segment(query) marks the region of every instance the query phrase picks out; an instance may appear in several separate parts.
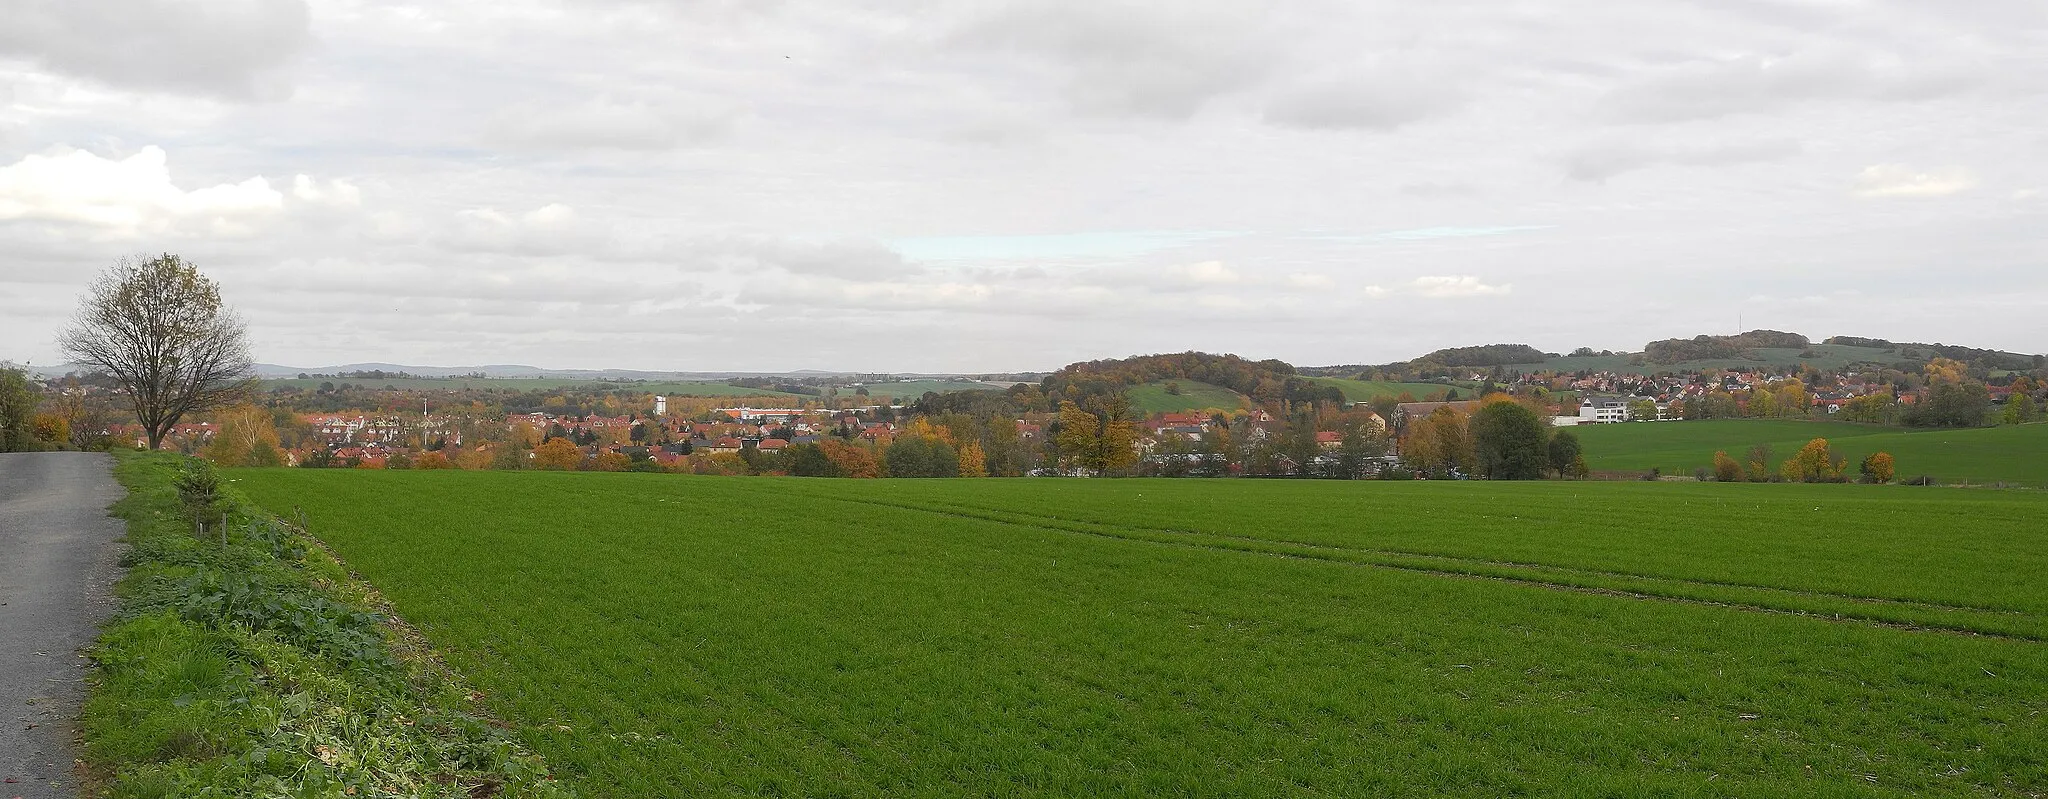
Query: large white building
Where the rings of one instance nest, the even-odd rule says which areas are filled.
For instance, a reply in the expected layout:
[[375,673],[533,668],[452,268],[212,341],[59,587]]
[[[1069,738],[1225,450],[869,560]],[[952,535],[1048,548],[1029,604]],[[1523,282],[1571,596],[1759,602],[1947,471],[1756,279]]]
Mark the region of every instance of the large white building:
[[1657,416],[1645,419],[1636,419],[1631,416],[1629,407],[1630,403],[1644,401],[1642,397],[1588,397],[1583,399],[1579,410],[1578,423],[1583,424],[1616,423],[1631,421],[1660,421],[1669,406],[1657,402]]

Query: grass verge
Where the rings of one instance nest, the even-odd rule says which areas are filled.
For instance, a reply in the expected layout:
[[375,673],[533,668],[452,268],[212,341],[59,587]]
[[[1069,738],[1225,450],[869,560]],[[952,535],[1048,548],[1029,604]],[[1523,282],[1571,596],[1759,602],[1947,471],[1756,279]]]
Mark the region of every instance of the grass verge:
[[[471,706],[479,697],[411,640],[396,619],[379,611],[381,599],[306,536],[247,503],[231,488],[206,489],[211,467],[171,454],[124,454],[115,472],[130,494],[112,509],[128,523],[127,577],[119,589],[121,607],[93,652],[97,668],[84,712],[85,752],[95,794],[113,797],[347,796],[406,797],[566,796],[538,759]],[[181,476],[197,476],[181,493]],[[203,535],[194,517],[207,520]]]

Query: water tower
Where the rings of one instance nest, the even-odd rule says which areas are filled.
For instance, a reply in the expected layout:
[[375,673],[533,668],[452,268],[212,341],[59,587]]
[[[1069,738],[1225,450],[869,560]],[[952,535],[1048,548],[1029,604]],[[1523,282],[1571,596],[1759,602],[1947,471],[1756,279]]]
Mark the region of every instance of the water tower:
[[665,396],[658,395],[654,397],[655,405],[654,412],[656,416],[666,416],[667,401]]

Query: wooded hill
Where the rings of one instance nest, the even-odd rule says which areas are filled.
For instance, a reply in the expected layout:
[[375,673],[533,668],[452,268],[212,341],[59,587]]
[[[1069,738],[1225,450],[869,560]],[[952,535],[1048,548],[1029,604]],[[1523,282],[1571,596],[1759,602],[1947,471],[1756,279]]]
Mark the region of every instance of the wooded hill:
[[1084,407],[1107,397],[1124,395],[1130,388],[1160,381],[1186,380],[1221,387],[1249,397],[1253,403],[1289,406],[1325,401],[1342,404],[1344,398],[1340,389],[1299,376],[1292,365],[1278,360],[1253,361],[1236,355],[1189,352],[1174,354],[1154,354],[1114,360],[1100,360],[1072,364],[1044,378],[1039,387],[1050,400],[1071,400]]
[[1649,341],[1641,352],[1596,351],[1582,347],[1567,355],[1544,352],[1527,344],[1495,344],[1442,349],[1409,361],[1378,365],[1349,365],[1300,369],[1303,374],[1346,377],[1369,374],[1390,379],[1428,378],[1497,367],[1525,372],[1538,370],[1563,371],[1673,372],[1713,368],[1732,369],[1812,366],[1832,370],[1859,367],[1916,370],[1935,357],[1954,359],[1983,370],[2026,371],[2046,367],[2044,356],[1943,344],[1901,343],[1875,338],[1836,335],[1817,345],[1803,334],[1761,329],[1728,336],[1705,335]]

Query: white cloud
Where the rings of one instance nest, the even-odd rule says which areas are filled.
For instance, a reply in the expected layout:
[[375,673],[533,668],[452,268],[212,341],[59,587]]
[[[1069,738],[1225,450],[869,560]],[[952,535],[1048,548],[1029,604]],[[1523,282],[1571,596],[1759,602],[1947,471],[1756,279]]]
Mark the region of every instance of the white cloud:
[[260,175],[237,183],[185,191],[172,182],[165,151],[152,145],[120,160],[107,159],[81,149],[50,155],[29,155],[13,165],[0,168],[0,220],[12,219],[88,225],[109,233],[128,236],[177,232],[246,235],[255,223],[282,210],[285,198]]
[[346,180],[336,179],[323,186],[317,180],[302,174],[294,177],[292,187],[292,196],[298,200],[311,203],[347,207],[355,207],[361,205],[361,193],[359,188]]
[[1612,143],[1578,149],[1563,158],[1566,171],[1571,178],[1597,182],[1629,172],[1662,165],[1697,167],[1718,167],[1780,160],[1799,154],[1804,149],[1800,142],[1790,139],[1771,138],[1745,142],[1712,142],[1686,145],[1666,144],[1650,146]]
[[1221,261],[1206,261],[1188,265],[1180,269],[1189,281],[1199,284],[1231,284],[1239,282],[1241,275]]
[[1854,191],[1857,196],[1872,198],[1905,197],[1939,197],[1957,194],[1974,188],[1978,182],[1969,170],[1957,167],[1923,171],[1901,164],[1879,164],[1867,167],[1858,174]]
[[1287,284],[1293,288],[1309,290],[1323,290],[1334,288],[1337,284],[1333,278],[1323,274],[1303,272],[1288,274]]
[[495,137],[514,146],[548,149],[613,149],[634,151],[661,150],[714,140],[728,133],[741,115],[737,109],[718,103],[672,99],[665,101],[625,101],[602,95],[580,103],[560,105],[526,101],[499,111],[492,124]]
[[1409,283],[1410,291],[1422,297],[1441,298],[1484,296],[1509,294],[1512,288],[1511,284],[1490,285],[1483,283],[1479,277],[1467,275],[1451,276],[1426,276],[1416,278]]

